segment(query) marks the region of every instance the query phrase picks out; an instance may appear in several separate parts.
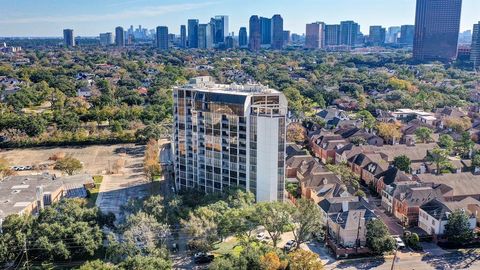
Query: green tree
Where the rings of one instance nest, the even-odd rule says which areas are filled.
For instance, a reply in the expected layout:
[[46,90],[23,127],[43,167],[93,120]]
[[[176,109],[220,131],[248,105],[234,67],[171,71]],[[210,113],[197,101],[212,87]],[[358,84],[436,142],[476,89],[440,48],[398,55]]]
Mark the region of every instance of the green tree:
[[457,210],[451,213],[445,226],[445,232],[444,234],[448,241],[457,245],[461,245],[469,243],[474,237],[474,231],[470,227],[469,216],[465,212],[460,210]]
[[263,226],[269,235],[273,243],[273,246],[276,247],[278,242],[280,239],[282,234],[287,231],[291,223],[291,219],[292,207],[287,204],[279,202],[261,202],[256,205],[256,209],[255,213],[258,221],[261,226]]
[[79,268],[78,270],[114,270],[118,269],[117,267],[109,263],[106,263],[99,260],[96,260],[92,261],[88,261]]
[[367,110],[364,110],[360,111],[356,114],[357,118],[361,119],[363,122],[363,127],[368,130],[366,131],[371,131],[375,126],[376,122],[376,118],[368,111]]
[[378,219],[374,219],[367,222],[366,229],[367,230],[366,237],[367,247],[369,247],[372,252],[376,254],[381,254],[392,251],[395,247],[395,240],[391,237],[387,227],[382,220]]
[[432,130],[426,127],[419,127],[415,132],[415,134],[417,141],[424,143],[430,142],[432,140],[432,136],[433,132]]
[[401,156],[397,156],[394,158],[393,165],[400,170],[406,172],[410,172],[411,161],[410,158],[405,155],[399,155]]
[[57,160],[55,164],[54,169],[59,170],[69,175],[72,175],[81,170],[83,167],[82,163],[77,159],[71,156],[67,156],[63,158],[58,160]]
[[438,148],[434,148],[434,149],[430,151],[427,155],[427,161],[435,163],[437,172],[437,175],[441,174],[442,170],[447,167],[450,164],[448,158],[448,153],[446,150]]
[[324,223],[324,218],[322,214],[320,209],[317,204],[310,200],[304,199],[298,199],[296,205],[292,214],[292,223],[294,227],[293,232],[294,237],[297,243],[296,249],[298,249],[302,243],[305,243],[313,234],[317,234],[322,231],[322,227]]
[[460,140],[457,142],[456,147],[456,148],[463,157],[470,157],[472,151],[475,144],[472,140],[470,134],[467,132],[463,132]]
[[439,136],[439,141],[438,143],[441,148],[445,149],[450,152],[452,151],[455,145],[455,142],[451,136],[447,134],[443,134]]

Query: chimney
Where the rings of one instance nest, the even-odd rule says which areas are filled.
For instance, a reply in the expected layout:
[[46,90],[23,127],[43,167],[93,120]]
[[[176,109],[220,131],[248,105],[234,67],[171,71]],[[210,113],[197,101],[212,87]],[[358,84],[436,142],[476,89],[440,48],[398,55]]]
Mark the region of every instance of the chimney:
[[342,204],[342,211],[345,212],[349,211],[349,206],[347,205],[349,205],[348,201],[343,201]]

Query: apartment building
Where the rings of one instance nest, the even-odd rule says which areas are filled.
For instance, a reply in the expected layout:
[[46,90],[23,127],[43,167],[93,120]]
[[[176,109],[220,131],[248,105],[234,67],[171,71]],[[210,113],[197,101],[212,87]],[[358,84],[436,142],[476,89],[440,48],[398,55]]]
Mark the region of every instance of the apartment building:
[[174,88],[174,143],[175,181],[177,189],[196,189],[209,193],[220,192],[233,187],[238,187],[249,191],[256,195],[256,201],[280,201],[284,199],[286,122],[287,108],[287,100],[281,92],[259,84],[237,85],[216,84],[211,77],[198,77],[193,79],[186,85]]

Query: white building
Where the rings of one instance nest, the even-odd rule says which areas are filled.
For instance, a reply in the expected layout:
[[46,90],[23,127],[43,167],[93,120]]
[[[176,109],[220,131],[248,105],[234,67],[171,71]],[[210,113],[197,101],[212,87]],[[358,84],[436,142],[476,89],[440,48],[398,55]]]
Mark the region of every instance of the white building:
[[266,201],[283,200],[284,196],[285,164],[285,152],[287,101],[284,95],[280,92],[261,85],[254,84],[248,85],[231,85],[215,84],[211,77],[199,77],[193,79],[186,85],[174,88],[174,142],[175,180],[177,189],[195,188],[208,193],[220,192],[232,187],[239,187],[255,194],[257,201]]
[[469,217],[470,229],[476,229],[476,222],[477,222],[475,213],[471,213],[468,209],[472,209],[472,206],[478,207],[480,204],[480,202],[473,198],[467,197],[461,201],[442,202],[436,199],[429,202],[421,206],[419,210],[419,219],[418,226],[430,235],[443,235],[445,232],[445,226],[448,222],[448,218],[453,212],[458,210],[466,212]]

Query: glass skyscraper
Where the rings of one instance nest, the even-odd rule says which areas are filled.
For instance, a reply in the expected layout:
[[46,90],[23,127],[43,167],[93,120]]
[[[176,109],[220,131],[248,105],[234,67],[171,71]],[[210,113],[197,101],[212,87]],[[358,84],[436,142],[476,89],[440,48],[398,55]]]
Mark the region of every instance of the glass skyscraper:
[[188,22],[188,47],[191,48],[198,48],[198,32],[199,20],[197,19],[189,19]]
[[197,189],[207,193],[222,192],[230,188],[235,187],[250,191],[255,195],[257,201],[270,201],[283,200],[284,196],[285,176],[285,153],[287,101],[284,95],[280,92],[261,85],[254,84],[248,85],[227,85],[214,83],[211,77],[200,77],[192,79],[187,85],[174,88],[174,133],[175,181],[177,189]]
[[415,26],[415,31],[413,53],[415,59],[420,61],[429,60],[450,61],[456,59],[461,15],[462,0],[417,0]]

